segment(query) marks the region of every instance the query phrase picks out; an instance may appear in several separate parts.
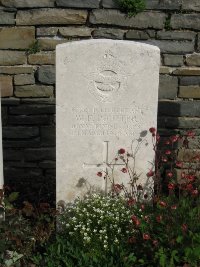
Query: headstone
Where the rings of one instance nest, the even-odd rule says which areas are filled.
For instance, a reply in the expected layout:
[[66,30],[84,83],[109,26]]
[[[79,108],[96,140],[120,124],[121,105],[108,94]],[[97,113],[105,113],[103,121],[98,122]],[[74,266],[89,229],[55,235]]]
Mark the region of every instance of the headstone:
[[[103,40],[92,40],[72,42],[57,46],[56,53],[57,84],[56,89],[57,108],[56,112],[57,138],[56,144],[57,168],[56,174],[57,184],[57,201],[63,200],[69,202],[82,195],[92,186],[103,188],[107,187],[107,182],[95,174],[100,171],[106,171],[108,167],[114,167],[115,182],[124,183],[128,181],[128,176],[121,171],[122,167],[121,163],[112,161],[121,147],[136,154],[138,143],[140,147],[137,152],[135,165],[135,169],[138,174],[142,183],[146,180],[146,174],[151,167],[151,162],[155,159],[150,135],[145,135],[150,127],[157,127],[157,111],[160,53],[157,47],[138,42],[109,40]],[[144,137],[145,142],[140,142],[140,137]]]

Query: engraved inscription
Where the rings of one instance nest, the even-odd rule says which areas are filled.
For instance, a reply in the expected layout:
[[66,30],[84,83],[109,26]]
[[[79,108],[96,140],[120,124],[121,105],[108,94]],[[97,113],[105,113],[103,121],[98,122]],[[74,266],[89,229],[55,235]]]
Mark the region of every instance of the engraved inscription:
[[[73,122],[70,127],[70,135],[73,136],[131,136],[135,136],[135,129],[142,129],[142,122],[145,115],[141,108],[136,106],[133,108],[95,108],[97,107],[92,108],[78,107],[79,108],[73,107],[71,110],[73,118]],[[146,109],[148,113],[148,108],[146,108]]]

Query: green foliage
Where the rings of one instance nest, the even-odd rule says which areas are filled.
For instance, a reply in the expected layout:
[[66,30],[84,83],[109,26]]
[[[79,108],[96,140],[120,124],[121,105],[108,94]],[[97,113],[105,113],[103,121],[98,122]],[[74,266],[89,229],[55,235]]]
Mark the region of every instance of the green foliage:
[[165,25],[165,29],[167,30],[171,30],[171,16],[169,16],[166,18]]
[[[0,207],[7,215],[0,225],[0,266],[4,267],[9,266],[21,267],[33,262],[36,266],[59,267],[103,267],[168,267],[185,266],[196,267],[200,265],[200,155],[194,154],[186,170],[182,169],[185,163],[176,160],[175,150],[182,145],[182,149],[187,149],[191,138],[195,137],[193,132],[189,131],[186,136],[175,135],[164,141],[166,147],[162,145],[163,151],[159,149],[160,143],[160,137],[156,132],[155,128],[150,128],[155,154],[155,163],[158,169],[151,169],[147,174],[148,179],[153,178],[155,182],[155,191],[152,197],[152,190],[148,191],[149,197],[147,195],[147,188],[138,183],[139,181],[133,166],[129,166],[135,160],[133,151],[128,152],[123,148],[119,149],[114,160],[120,162],[122,175],[127,176],[128,189],[124,184],[116,184],[113,175],[114,171],[113,167],[97,173],[98,179],[106,179],[111,185],[111,192],[107,194],[91,192],[82,199],[78,199],[72,203],[65,206],[58,216],[45,202],[37,208],[25,201],[23,208],[17,209],[14,204],[19,194],[11,193],[5,198],[1,189],[0,194]],[[147,133],[143,132],[138,140],[137,148],[142,145]],[[176,177],[174,167],[179,168],[181,175],[181,182]],[[57,232],[55,235],[55,217],[57,221]],[[194,169],[193,161],[197,162]]]
[[124,12],[128,14],[128,16],[133,16],[140,12],[144,11],[146,5],[145,4],[145,0],[116,0],[119,5],[120,9]]
[[67,237],[68,241],[70,239],[76,240],[76,243],[89,248],[92,250],[95,248],[101,251],[107,251],[111,246],[118,247],[120,243],[127,243],[128,238],[131,233],[132,229],[130,221],[131,211],[126,204],[126,200],[120,197],[106,196],[98,194],[92,194],[87,196],[84,200],[77,200],[75,205],[66,209],[66,210],[60,219],[60,226],[63,232]]
[[63,266],[69,267],[73,267],[75,266],[80,267],[84,267],[93,266],[100,267],[104,266],[109,267],[126,267],[135,266],[133,265],[136,261],[136,258],[133,253],[129,252],[126,247],[122,244],[119,245],[117,249],[111,246],[109,251],[103,252],[99,249],[95,248],[91,250],[90,247],[81,246],[80,242],[78,243],[72,239],[67,239],[65,235],[58,234],[56,239],[48,246],[45,252],[41,258],[41,254],[36,255],[33,259],[33,262],[38,266],[55,267],[65,267]]
[[1,189],[0,192],[0,211],[4,213],[5,217],[0,222],[0,266],[4,267],[9,266],[21,266],[20,264],[24,263],[27,267],[26,262],[29,261],[36,248],[47,241],[55,229],[54,216],[55,212],[45,203],[39,205],[39,207],[33,207],[30,203],[24,202],[23,208],[16,208],[15,203],[18,197],[18,193],[16,192],[9,193]]
[[40,48],[38,40],[36,40],[29,48],[26,53],[28,54],[26,55],[35,54],[40,51]]

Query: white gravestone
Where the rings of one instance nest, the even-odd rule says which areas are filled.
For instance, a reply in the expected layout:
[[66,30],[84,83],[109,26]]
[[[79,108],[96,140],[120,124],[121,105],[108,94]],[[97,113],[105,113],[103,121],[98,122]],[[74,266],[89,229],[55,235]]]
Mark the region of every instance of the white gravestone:
[[[91,40],[74,42],[58,45],[56,51],[56,102],[56,123],[57,127],[56,148],[57,162],[56,166],[57,194],[57,201],[63,200],[68,202],[85,193],[89,185],[105,189],[106,181],[95,174],[100,171],[106,171],[115,157],[118,150],[124,148],[129,151],[136,149],[141,132],[157,126],[157,110],[159,75],[160,52],[157,47],[137,42],[110,40]],[[146,181],[146,174],[151,168],[151,162],[155,159],[150,135],[146,135],[146,141],[141,146],[136,155],[135,169],[140,176],[140,182]],[[128,179],[127,174],[121,173],[122,166],[116,162],[114,174],[117,183],[127,183]],[[86,184],[82,185],[85,180]]]

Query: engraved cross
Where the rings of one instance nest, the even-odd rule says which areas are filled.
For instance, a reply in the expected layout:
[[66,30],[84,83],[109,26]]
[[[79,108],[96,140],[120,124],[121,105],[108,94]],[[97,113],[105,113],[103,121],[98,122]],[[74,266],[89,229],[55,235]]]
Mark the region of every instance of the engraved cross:
[[[103,143],[104,147],[103,156],[103,161],[100,163],[84,163],[83,166],[85,168],[100,168],[107,174],[108,174],[108,170],[110,167],[117,166],[124,166],[124,164],[116,163],[109,163],[109,141],[104,141]],[[103,183],[102,187],[106,190],[104,191],[107,192],[107,186],[108,180],[106,176],[106,179],[103,179]]]

